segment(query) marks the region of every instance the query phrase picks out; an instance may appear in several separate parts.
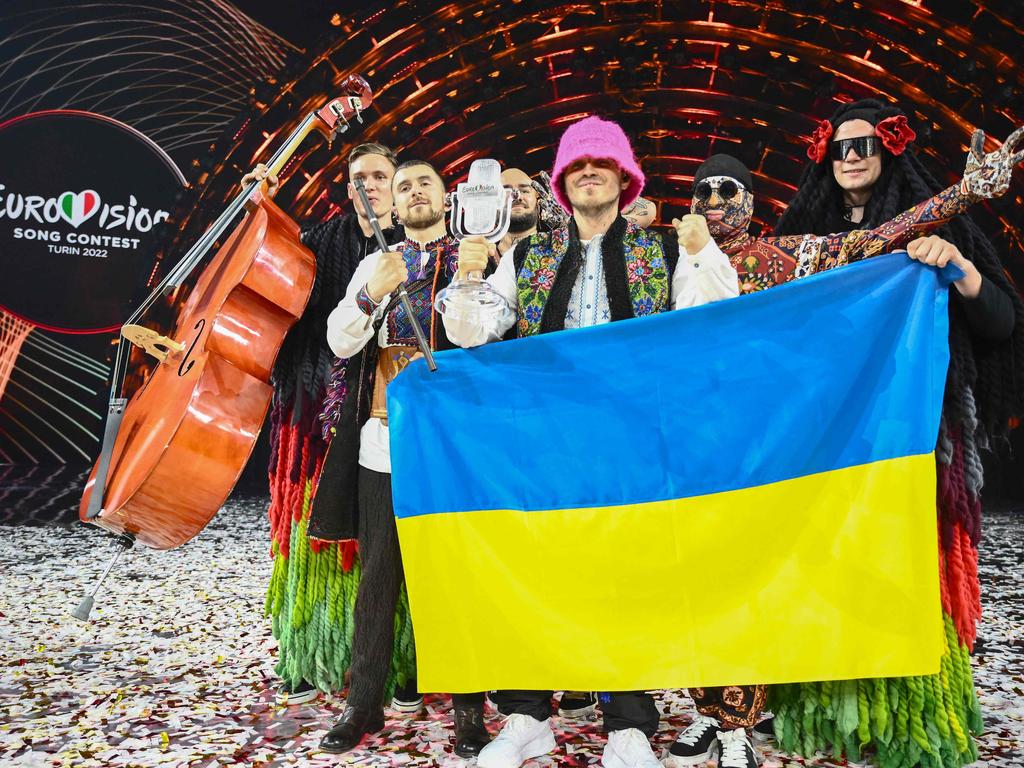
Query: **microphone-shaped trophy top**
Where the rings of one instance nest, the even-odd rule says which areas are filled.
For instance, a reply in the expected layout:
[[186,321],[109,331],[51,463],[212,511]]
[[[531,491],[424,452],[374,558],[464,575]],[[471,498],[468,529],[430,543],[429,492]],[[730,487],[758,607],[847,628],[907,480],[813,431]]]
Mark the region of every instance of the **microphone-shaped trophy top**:
[[500,240],[508,230],[510,201],[501,183],[501,166],[495,159],[478,159],[471,164],[467,181],[457,185],[451,216],[451,232],[457,236],[481,235],[494,242]]

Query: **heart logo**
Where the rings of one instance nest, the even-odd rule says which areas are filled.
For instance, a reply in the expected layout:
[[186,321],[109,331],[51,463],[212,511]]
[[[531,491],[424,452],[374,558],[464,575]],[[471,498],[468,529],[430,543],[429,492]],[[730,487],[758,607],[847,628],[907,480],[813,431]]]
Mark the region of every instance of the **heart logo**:
[[77,193],[68,191],[61,194],[58,200],[60,215],[73,226],[77,228],[82,223],[89,219],[99,209],[100,201],[98,193],[93,190],[85,190]]

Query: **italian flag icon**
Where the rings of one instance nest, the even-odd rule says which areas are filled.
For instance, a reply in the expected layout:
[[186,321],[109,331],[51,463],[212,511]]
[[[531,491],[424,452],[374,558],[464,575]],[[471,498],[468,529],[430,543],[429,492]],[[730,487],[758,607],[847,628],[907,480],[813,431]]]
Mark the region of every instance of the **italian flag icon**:
[[100,198],[97,192],[93,190],[86,190],[76,193],[68,191],[60,195],[58,202],[61,216],[73,226],[77,227],[96,213],[100,205]]

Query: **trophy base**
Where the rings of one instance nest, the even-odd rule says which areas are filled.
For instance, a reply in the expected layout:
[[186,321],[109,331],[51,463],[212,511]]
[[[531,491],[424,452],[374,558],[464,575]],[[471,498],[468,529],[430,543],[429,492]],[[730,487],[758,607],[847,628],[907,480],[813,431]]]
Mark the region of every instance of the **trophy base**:
[[481,325],[495,321],[511,311],[505,299],[487,282],[476,280],[464,280],[453,282],[438,294],[435,301],[435,309],[444,316],[457,320]]

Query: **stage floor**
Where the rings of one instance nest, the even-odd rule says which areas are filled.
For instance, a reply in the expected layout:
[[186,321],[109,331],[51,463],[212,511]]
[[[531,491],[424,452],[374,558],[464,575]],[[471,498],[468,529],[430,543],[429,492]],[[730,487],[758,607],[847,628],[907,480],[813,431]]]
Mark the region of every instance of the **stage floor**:
[[[465,765],[451,753],[449,706],[445,698],[428,699],[428,714],[416,720],[390,718],[386,731],[362,749],[341,757],[317,753],[317,742],[342,709],[341,697],[304,706],[276,707],[273,692],[274,642],[262,614],[265,588],[270,574],[266,501],[258,497],[233,500],[198,539],[172,553],[132,550],[122,561],[99,598],[90,624],[77,623],[69,614],[109,555],[104,536],[87,526],[29,516],[24,525],[15,514],[0,518],[0,656],[0,766],[186,766],[200,768],[216,766]],[[981,555],[984,614],[974,666],[986,722],[979,765],[1010,768],[1024,764],[1024,512],[988,514]],[[604,743],[597,721],[555,721],[560,740],[557,754],[532,762],[530,766],[597,766]],[[657,740],[660,750],[689,719],[692,708],[684,694],[673,692],[661,696],[662,721]],[[766,750],[765,766],[835,766],[830,760],[803,761]],[[491,712],[491,729],[496,732],[500,718]]]

